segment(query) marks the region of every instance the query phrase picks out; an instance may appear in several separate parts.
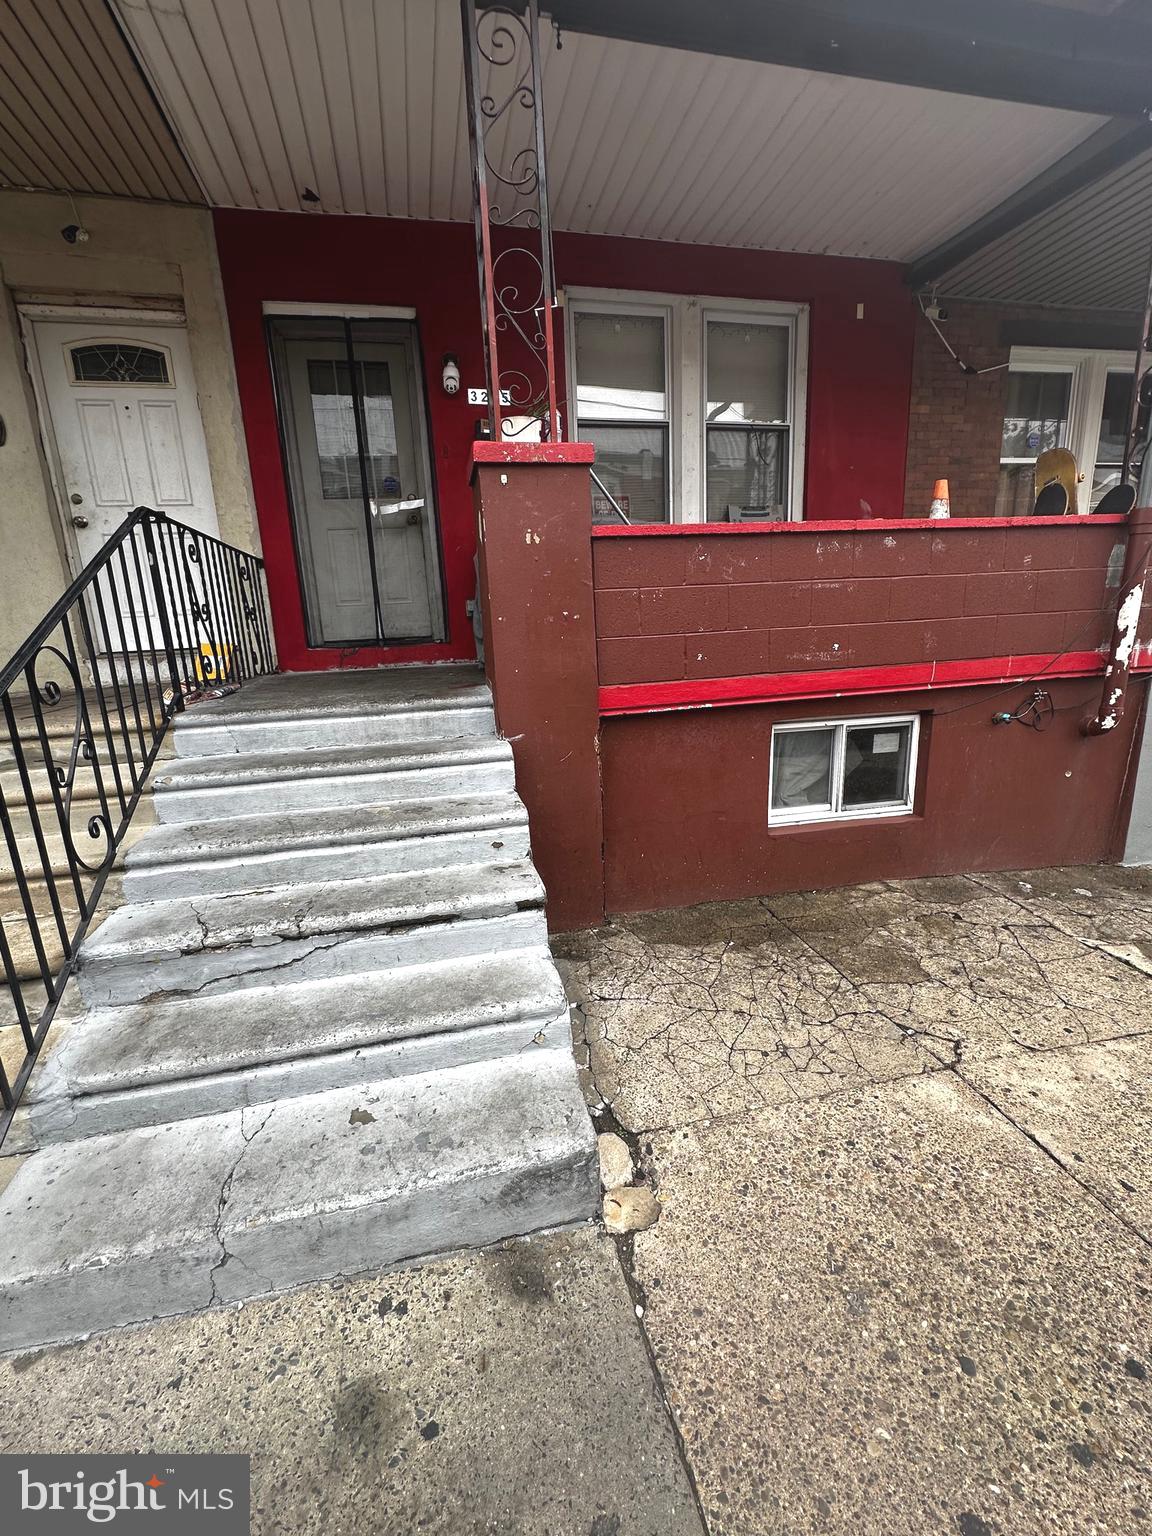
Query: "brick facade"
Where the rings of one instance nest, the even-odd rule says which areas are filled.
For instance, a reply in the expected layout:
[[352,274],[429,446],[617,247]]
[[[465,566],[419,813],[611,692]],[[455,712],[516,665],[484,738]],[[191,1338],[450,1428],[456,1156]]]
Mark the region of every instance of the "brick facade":
[[[936,478],[948,478],[953,516],[991,516],[995,514],[1006,377],[1006,368],[980,375],[965,375],[953,360],[926,320],[918,316],[914,346],[904,516],[926,517]],[[1010,348],[1000,340],[1002,323],[1009,311],[999,306],[970,305],[948,302],[948,321],[940,327],[963,360],[979,370],[1008,363]]]
[[[962,372],[925,319],[917,315],[914,346],[904,509],[905,517],[924,517],[928,513],[934,481],[941,476],[949,480],[952,517],[985,517],[997,515],[1000,446],[1010,346],[1006,328],[1049,327],[1056,321],[1070,329],[1067,339],[1058,344],[1082,348],[1126,348],[1138,322],[1117,314],[945,301],[948,319],[940,325],[951,346],[971,367],[996,371],[973,375]],[[1026,515],[1027,505],[1014,510]]]

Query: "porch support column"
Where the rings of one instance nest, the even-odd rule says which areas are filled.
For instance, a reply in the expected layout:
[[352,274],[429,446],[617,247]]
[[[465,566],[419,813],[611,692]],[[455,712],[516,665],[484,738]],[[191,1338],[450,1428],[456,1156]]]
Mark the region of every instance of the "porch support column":
[[590,525],[590,469],[595,454],[591,444],[476,442],[473,446],[472,482],[478,519],[479,580],[483,617],[486,674],[493,693],[498,731],[513,744],[517,790],[528,808],[533,857],[547,890],[549,929],[559,931],[600,924],[604,918],[602,813],[598,744],[598,690]]

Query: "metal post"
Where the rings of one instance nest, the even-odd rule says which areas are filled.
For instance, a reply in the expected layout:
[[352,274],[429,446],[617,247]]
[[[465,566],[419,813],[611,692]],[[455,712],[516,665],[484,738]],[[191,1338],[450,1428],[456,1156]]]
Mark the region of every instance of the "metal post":
[[[467,109],[471,157],[478,275],[491,433],[499,440],[512,435],[505,421],[509,411],[540,419],[544,438],[557,441],[561,435],[556,377],[553,311],[556,299],[548,198],[538,0],[520,0],[520,4],[477,5],[477,0],[461,0]],[[497,229],[516,238],[496,240]]]

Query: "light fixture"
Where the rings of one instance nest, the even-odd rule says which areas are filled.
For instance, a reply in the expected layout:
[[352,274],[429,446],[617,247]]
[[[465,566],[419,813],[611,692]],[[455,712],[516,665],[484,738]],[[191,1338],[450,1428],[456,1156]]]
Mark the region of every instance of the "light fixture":
[[460,370],[457,357],[452,354],[445,354],[442,361],[442,385],[446,395],[453,396],[459,392],[461,380]]

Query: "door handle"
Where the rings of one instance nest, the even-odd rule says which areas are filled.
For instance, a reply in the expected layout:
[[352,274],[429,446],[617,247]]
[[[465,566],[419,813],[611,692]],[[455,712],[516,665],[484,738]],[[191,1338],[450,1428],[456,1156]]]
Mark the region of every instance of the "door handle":
[[73,514],[71,519],[72,524],[78,528],[85,528],[89,526],[89,520],[87,516],[83,514]]
[[420,514],[425,505],[424,499],[409,499],[387,502],[373,498],[370,502],[371,513],[373,517],[397,522],[402,520],[411,525],[420,522]]

